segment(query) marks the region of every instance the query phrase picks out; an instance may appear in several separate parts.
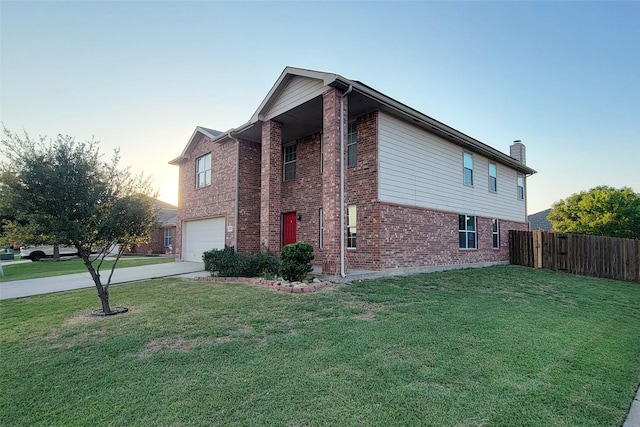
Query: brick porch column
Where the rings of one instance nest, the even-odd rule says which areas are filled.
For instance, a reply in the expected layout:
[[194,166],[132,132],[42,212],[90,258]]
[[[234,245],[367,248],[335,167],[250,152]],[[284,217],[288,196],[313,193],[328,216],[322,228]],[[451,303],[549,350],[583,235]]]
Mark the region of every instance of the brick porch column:
[[261,204],[260,227],[260,241],[269,251],[280,252],[280,242],[281,190],[283,173],[282,142],[282,123],[271,120],[263,123],[262,128],[261,161]]
[[[323,94],[323,153],[322,197],[324,233],[323,240],[323,250],[325,257],[323,261],[323,274],[336,275],[340,274],[340,229],[344,226],[341,222],[340,216],[340,105],[342,92],[333,88]],[[344,120],[343,129],[346,143],[348,116],[347,103],[345,98]]]

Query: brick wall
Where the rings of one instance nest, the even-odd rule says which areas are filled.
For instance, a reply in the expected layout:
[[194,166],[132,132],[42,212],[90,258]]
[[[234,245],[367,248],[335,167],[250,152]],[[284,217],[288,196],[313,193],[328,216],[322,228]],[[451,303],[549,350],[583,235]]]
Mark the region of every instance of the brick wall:
[[[133,245],[128,253],[141,254],[164,254],[169,253],[169,248],[164,246],[164,238],[165,228],[159,228],[152,231],[151,236],[151,242],[146,244],[138,245]],[[176,228],[174,227],[170,227],[173,245],[172,245],[175,249],[175,240]]]
[[[202,136],[190,154],[189,159],[180,164],[179,175],[179,202],[176,235],[174,248],[177,257],[181,258],[182,238],[182,220],[189,220],[223,216],[226,220],[226,225],[233,225],[233,231],[225,233],[225,245],[234,245],[236,228],[235,207],[236,183],[236,142],[232,140],[221,143],[213,143],[207,136]],[[195,189],[196,162],[198,158],[208,153],[212,154],[212,181],[211,185]]]
[[477,249],[469,250],[459,250],[458,213],[454,213],[407,206],[403,206],[380,203],[380,220],[383,225],[381,229],[381,269],[438,265],[449,265],[504,261],[509,261],[508,240],[508,229],[527,230],[528,224],[509,221],[500,221],[500,249],[492,249],[492,225],[491,218],[477,217]]
[[345,203],[345,210],[348,205],[355,204],[357,208],[357,249],[346,249],[346,258],[349,269],[359,269],[378,270],[381,255],[380,236],[380,208],[377,202],[378,180],[377,170],[378,166],[378,112],[372,112],[356,118],[356,130],[357,134],[356,151],[356,165],[346,166]]
[[298,242],[305,242],[314,246],[315,262],[320,264],[319,237],[319,210],[322,206],[322,175],[320,169],[320,160],[321,134],[317,133],[297,140],[296,146],[296,176],[295,180],[282,181],[282,197],[281,206],[282,212],[295,212],[302,218],[297,223],[296,237]]
[[[339,200],[340,188],[340,155],[345,159],[344,153],[340,153],[340,130],[342,129],[346,148],[348,105],[347,99],[342,99],[342,92],[332,87],[323,94],[323,144],[322,151],[323,161],[322,184],[322,198],[324,233],[324,245],[319,257],[323,264],[323,273],[335,275],[340,273],[340,229],[342,225],[340,221],[340,204]],[[344,102],[344,115],[342,127],[340,121],[340,102]]]
[[281,233],[280,229],[281,215],[281,196],[283,169],[282,146],[282,123],[273,120],[262,123],[261,164],[261,185],[260,240],[260,244],[270,251],[275,252],[280,252]]
[[236,251],[246,253],[252,253],[260,250],[260,234],[261,194],[260,190],[261,182],[261,147],[259,143],[245,140],[240,140],[239,162],[240,166],[239,175],[238,209],[238,218],[237,231],[238,235]]

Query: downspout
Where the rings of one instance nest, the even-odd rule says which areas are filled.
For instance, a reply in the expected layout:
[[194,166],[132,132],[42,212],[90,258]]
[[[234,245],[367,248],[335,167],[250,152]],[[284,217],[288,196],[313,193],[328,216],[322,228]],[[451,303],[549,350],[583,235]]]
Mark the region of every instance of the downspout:
[[240,167],[239,163],[240,159],[240,145],[239,141],[236,137],[232,136],[231,130],[228,134],[229,138],[236,142],[236,174],[235,205],[235,221],[234,244],[234,248],[237,253],[238,247],[238,234],[239,212],[239,171]]
[[346,278],[345,267],[345,233],[344,220],[345,216],[344,197],[345,178],[344,165],[344,98],[352,91],[353,87],[350,83],[348,90],[341,96],[340,103],[340,183],[340,274],[342,278]]

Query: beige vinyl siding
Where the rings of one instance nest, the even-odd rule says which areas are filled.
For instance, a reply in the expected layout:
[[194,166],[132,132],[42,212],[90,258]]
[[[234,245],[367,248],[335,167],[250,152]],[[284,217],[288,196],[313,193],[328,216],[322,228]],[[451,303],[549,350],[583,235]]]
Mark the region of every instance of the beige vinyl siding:
[[497,162],[497,193],[490,192],[488,181],[488,159],[473,152],[474,186],[463,185],[463,148],[382,112],[379,116],[379,201],[429,208],[472,215],[526,222],[525,203],[521,200],[517,200],[516,171]]
[[294,76],[288,83],[269,108],[265,115],[265,120],[269,120],[277,116],[322,94],[324,87],[322,80],[298,76]]

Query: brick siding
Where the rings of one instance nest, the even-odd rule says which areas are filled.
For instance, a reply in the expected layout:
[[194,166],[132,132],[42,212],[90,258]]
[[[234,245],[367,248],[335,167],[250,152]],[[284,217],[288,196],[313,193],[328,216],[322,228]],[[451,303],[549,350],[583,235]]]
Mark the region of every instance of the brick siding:
[[[377,202],[378,180],[378,150],[377,146],[378,136],[378,113],[375,111],[356,118],[356,165],[346,166],[345,203],[345,210],[348,205],[356,204],[357,213],[356,249],[346,249],[346,256],[347,262],[350,269],[357,269],[378,270],[381,256],[380,226],[380,207]],[[345,215],[345,229],[347,224]]]
[[273,120],[263,122],[262,129],[261,160],[261,199],[260,230],[260,242],[268,251],[279,252],[281,239],[280,233],[281,212],[281,193],[283,170],[282,145],[282,123]]
[[241,166],[239,172],[238,213],[238,219],[237,230],[238,236],[236,248],[238,252],[248,253],[252,253],[260,250],[260,234],[261,194],[260,190],[261,182],[261,146],[258,142],[254,142],[245,140],[240,140],[239,163]]
[[500,249],[492,248],[492,218],[477,217],[477,249],[467,250],[459,248],[458,213],[447,212],[414,207],[380,203],[380,222],[384,225],[381,229],[381,257],[379,269],[426,266],[468,264],[505,261],[509,261],[508,240],[508,229],[526,230],[528,226],[525,222],[500,221]]
[[[180,197],[176,235],[174,242],[175,253],[180,257],[181,245],[181,226],[183,220],[224,216],[232,231],[226,231],[225,240],[227,245],[234,245],[237,232],[237,251],[248,253],[258,250],[262,244],[275,253],[281,250],[282,213],[295,212],[302,218],[297,221],[297,241],[313,244],[315,254],[314,264],[322,265],[324,274],[339,275],[340,227],[346,228],[346,217],[340,222],[340,115],[341,91],[332,87],[323,94],[323,129],[296,140],[296,179],[283,182],[282,123],[272,120],[262,123],[262,143],[240,140],[239,150],[236,141],[213,143],[204,135],[194,147],[189,159],[180,164]],[[378,202],[377,198],[378,182],[378,112],[374,111],[356,118],[357,145],[357,163],[347,167],[346,152],[348,107],[345,99],[345,119],[343,124],[345,149],[342,154],[345,167],[345,208],[351,204],[357,205],[357,249],[346,249],[346,270],[377,270],[431,266],[439,266],[508,261],[508,233],[510,229],[527,230],[527,222],[500,221],[500,248],[492,248],[492,218],[477,217],[477,249],[461,250],[458,246],[458,213]],[[195,190],[195,167],[197,158],[207,153],[212,153],[212,185]],[[323,248],[319,248],[319,208],[323,209]],[[238,179],[238,221],[235,217],[236,179]],[[240,172],[235,170],[239,160]]]
[[[237,146],[235,141],[231,140],[221,143],[214,143],[207,136],[201,136],[200,140],[195,145],[189,159],[180,164],[179,179],[179,201],[177,227],[174,247],[177,258],[181,258],[182,242],[182,221],[187,220],[203,219],[214,217],[225,217],[226,225],[233,225],[233,232],[225,231],[225,244],[230,246],[234,244],[236,228],[235,208],[236,186],[236,160]],[[212,176],[210,185],[195,189],[196,169],[196,162],[198,158],[211,152]]]
[[[164,254],[169,253],[169,248],[164,246],[164,238],[165,228],[159,228],[152,231],[151,236],[151,241],[148,243],[140,245],[133,245],[129,251],[127,251],[128,253],[139,254]],[[172,247],[175,248],[175,243],[176,227],[170,227],[172,240]]]
[[[344,100],[344,119],[342,127],[346,150],[348,111],[347,99],[343,100],[341,91],[333,88],[323,93],[323,144],[322,151],[323,161],[322,184],[322,198],[324,233],[323,238],[324,242],[323,249],[319,252],[323,267],[323,273],[335,275],[340,273],[340,229],[341,225],[340,220],[340,134],[340,102]],[[347,158],[342,153],[345,163]]]
[[320,170],[320,158],[321,134],[317,133],[297,140],[296,146],[296,179],[282,182],[281,212],[296,212],[301,219],[297,221],[296,237],[298,242],[304,242],[313,245],[315,256],[319,257],[319,210],[322,206],[322,176]]

